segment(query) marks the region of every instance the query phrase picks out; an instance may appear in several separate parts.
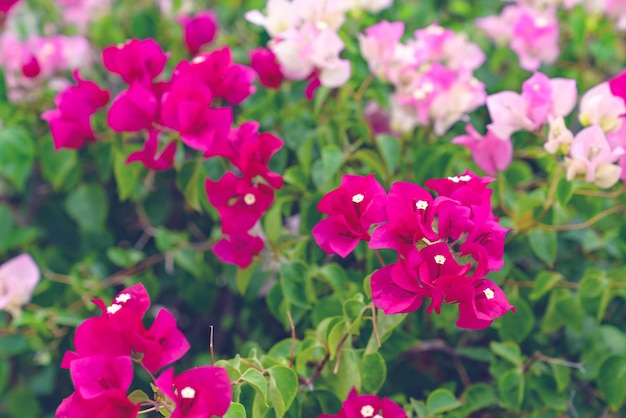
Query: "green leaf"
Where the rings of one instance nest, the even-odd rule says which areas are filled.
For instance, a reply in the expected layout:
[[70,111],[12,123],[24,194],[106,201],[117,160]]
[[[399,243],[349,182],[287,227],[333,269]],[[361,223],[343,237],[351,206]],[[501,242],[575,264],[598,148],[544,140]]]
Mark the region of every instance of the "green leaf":
[[94,184],[88,185],[81,185],[69,194],[65,202],[65,208],[69,215],[77,222],[81,229],[91,232],[103,232],[108,210],[108,202],[107,197],[102,188]]
[[353,154],[352,158],[357,160],[364,164],[374,171],[380,175],[384,175],[386,172],[386,167],[382,162],[380,156],[375,152],[371,150],[367,149],[361,149]]
[[500,396],[503,406],[513,409],[515,411],[519,411],[524,399],[524,387],[525,381],[524,376],[521,372],[521,370],[516,368],[517,369],[511,369],[502,374],[498,379],[498,388],[500,392]]
[[423,401],[419,401],[412,398],[410,400],[411,405],[416,413],[417,414],[417,418],[427,418],[428,414],[427,410],[426,405]]
[[266,370],[268,371],[270,377],[269,382],[269,399],[274,410],[277,418],[282,418],[293,402],[296,396],[298,388],[298,383],[297,376],[293,370],[283,366],[274,366]]
[[566,366],[553,363],[549,363],[552,369],[552,375],[556,383],[557,391],[562,392],[566,390],[569,386],[570,382],[571,370],[570,368]]
[[458,408],[461,404],[454,395],[453,393],[446,389],[437,389],[430,393],[426,401],[426,404],[429,416],[435,415],[450,411]]
[[327,340],[331,361],[335,358],[337,352],[340,348],[339,345],[342,340],[345,340],[345,336],[347,332],[347,325],[346,320],[342,318],[342,319],[333,325],[328,336],[328,342]]
[[[377,309],[376,321],[381,343],[385,341],[390,336],[394,329],[402,323],[408,314],[401,314],[385,315],[383,311],[379,309]],[[378,342],[373,331],[366,348],[365,352],[369,354],[378,351]]]
[[20,386],[12,389],[3,397],[7,407],[8,407],[8,411],[9,417],[30,418],[38,418],[42,416],[41,413],[39,403],[33,392],[25,387]]
[[263,401],[267,407],[267,399],[268,392],[266,379],[260,371],[254,368],[249,368],[241,375],[239,379],[249,384],[263,397]]
[[498,399],[493,388],[487,384],[481,383],[477,383],[471,385],[466,389],[461,397],[463,404],[462,409],[464,414],[468,415],[481,409],[489,407],[497,403]]
[[539,299],[544,295],[551,289],[561,280],[562,276],[558,273],[546,271],[542,271],[538,273],[535,279],[535,284],[533,289],[529,295],[529,300],[535,301]]
[[524,299],[519,297],[513,297],[508,300],[515,307],[516,311],[515,314],[510,313],[504,316],[501,320],[501,324],[498,330],[499,335],[501,340],[512,340],[520,344],[530,333],[534,326],[535,318],[532,310]]
[[246,411],[243,405],[239,403],[233,402],[231,402],[231,404],[227,412],[223,417],[224,418],[246,418]]
[[562,177],[557,184],[555,195],[558,201],[564,206],[568,203],[573,195],[573,182],[569,180],[565,177]]
[[11,335],[0,337],[0,355],[7,356],[13,356],[21,354],[28,350],[28,342],[24,336],[19,334]]
[[308,184],[308,180],[302,168],[298,166],[293,166],[287,168],[283,174],[283,178],[286,184],[290,185],[301,191],[306,192],[310,191]]
[[549,267],[552,268],[556,259],[557,247],[557,236],[556,231],[550,230],[544,230],[536,228],[531,231],[529,235],[529,240],[530,246],[535,255]]
[[256,259],[251,265],[244,269],[237,269],[236,276],[236,281],[237,289],[241,295],[245,295],[249,284],[254,273],[258,266],[258,262]]
[[598,387],[605,397],[607,402],[615,412],[621,408],[626,400],[626,357],[622,356],[612,356],[606,359],[600,368],[598,379]]
[[137,389],[133,391],[128,395],[128,398],[131,402],[135,404],[139,404],[143,402],[151,401],[152,399],[143,391],[139,389]]
[[511,341],[502,342],[492,341],[489,346],[492,351],[497,355],[514,364],[520,367],[523,361],[519,345]]
[[114,153],[113,171],[116,182],[120,201],[124,201],[130,198],[136,202],[143,187],[143,183],[142,181],[144,168],[143,168],[142,164],[136,162],[128,164],[126,164],[126,160],[127,156],[122,152],[117,149]]
[[206,177],[199,160],[192,160],[187,162],[183,165],[178,173],[176,180],[176,185],[185,197],[188,204],[197,211],[200,211],[202,207],[201,199],[206,199],[204,186]]
[[393,137],[386,135],[378,135],[376,138],[376,143],[386,165],[387,169],[387,173],[392,176],[396,169],[400,158],[400,144],[399,140]]
[[612,293],[610,287],[610,282],[605,273],[595,269],[587,269],[579,286],[578,293],[580,303],[584,310],[596,319],[599,323],[604,316],[609,303],[612,297]]
[[22,191],[28,178],[31,173],[35,155],[35,147],[34,142],[30,135],[23,129],[19,128],[0,128],[0,174],[12,182],[18,191]]
[[379,352],[377,352],[370,354],[366,354],[360,359],[359,366],[361,378],[361,393],[374,394],[378,392],[386,381],[387,369],[385,360]]
[[281,287],[285,297],[289,303],[299,307],[308,308],[310,307],[310,303],[307,297],[306,286],[309,281],[307,265],[299,261],[291,261],[281,264],[280,267],[279,273]]
[[55,190],[60,190],[73,170],[77,168],[78,164],[77,152],[74,150],[64,149],[54,150],[53,140],[47,139],[41,143],[40,157],[42,173],[45,179],[50,182]]

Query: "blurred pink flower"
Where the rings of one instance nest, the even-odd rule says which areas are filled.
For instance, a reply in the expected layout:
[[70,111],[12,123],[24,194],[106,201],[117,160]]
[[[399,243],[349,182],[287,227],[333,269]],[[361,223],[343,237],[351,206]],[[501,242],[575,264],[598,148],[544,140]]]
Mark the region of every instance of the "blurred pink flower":
[[177,18],[177,22],[182,25],[183,33],[183,39],[186,47],[190,54],[194,55],[198,53],[203,46],[211,43],[215,38],[219,28],[217,18],[214,12],[209,10],[205,10],[199,12],[194,15],[182,15]]
[[570,158],[566,157],[567,173],[567,179],[571,180],[580,174],[585,174],[585,182],[594,183],[599,187],[604,188],[612,187],[619,179],[621,174],[621,167],[614,164],[625,152],[620,146],[612,149],[610,144],[601,128],[596,124],[582,130],[575,136],[570,149]]
[[258,75],[261,84],[267,88],[278,89],[282,83],[284,79],[280,66],[273,52],[269,49],[260,47],[249,51],[250,61],[250,65]]
[[626,106],[623,99],[612,94],[608,81],[589,89],[581,98],[579,109],[579,120],[583,126],[594,125],[598,125],[606,132],[618,130],[622,124],[622,117],[626,112]]
[[490,131],[483,136],[478,133],[471,124],[467,124],[465,129],[467,134],[455,137],[451,142],[463,146],[470,150],[474,161],[483,171],[490,175],[495,175],[497,171],[503,171],[508,167],[512,160],[513,154],[513,145],[511,139],[503,139],[498,137]]
[[40,279],[40,270],[32,258],[29,254],[22,254],[7,261],[0,266],[0,310],[5,310],[15,317],[20,315],[21,311],[21,307],[30,301],[33,292]]

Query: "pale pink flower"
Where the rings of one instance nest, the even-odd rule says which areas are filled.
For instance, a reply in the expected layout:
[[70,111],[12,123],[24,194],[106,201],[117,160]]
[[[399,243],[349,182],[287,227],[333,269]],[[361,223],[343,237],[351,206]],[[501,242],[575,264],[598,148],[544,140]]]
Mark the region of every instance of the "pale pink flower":
[[38,267],[32,258],[29,254],[23,254],[9,260],[0,266],[0,310],[5,310],[15,317],[21,315],[21,307],[28,303],[36,286],[40,279],[40,272]]
[[550,79],[543,74],[537,72],[522,84],[522,94],[509,91],[505,91],[494,94],[486,98],[487,106],[492,122],[488,128],[501,138],[508,138],[515,132],[521,130],[534,131],[549,122],[549,117],[565,116],[571,112],[576,104],[577,92],[575,80],[558,78]]
[[390,22],[383,20],[377,24],[366,29],[364,34],[359,34],[358,36],[361,53],[363,57],[368,63],[370,71],[379,78],[384,78],[386,67],[391,64],[395,57],[395,51],[404,32],[404,22]]
[[619,159],[625,152],[620,146],[612,149],[602,129],[598,125],[593,125],[582,130],[575,136],[570,149],[570,158],[566,158],[567,172],[567,179],[571,180],[580,174],[585,174],[585,182],[594,183],[599,187],[606,188],[613,186],[619,179],[621,174],[621,168],[613,163]]
[[613,95],[607,81],[588,90],[582,97],[580,102],[579,119],[583,126],[598,125],[606,132],[618,130],[622,124],[622,120],[621,116],[626,113],[626,107],[622,99]]
[[547,141],[544,145],[544,149],[549,153],[554,154],[563,147],[569,150],[569,146],[574,138],[572,133],[566,126],[562,115],[557,117],[549,117],[549,132]]
[[260,10],[252,10],[247,12],[244,16],[246,20],[254,24],[264,27],[268,34],[272,37],[278,36],[285,31],[294,27],[301,21],[294,3],[288,0],[268,0],[266,7],[266,12],[265,16]]
[[480,135],[470,123],[466,127],[466,135],[455,137],[451,142],[465,147],[470,150],[473,159],[477,166],[490,175],[494,175],[499,171],[504,171],[508,167],[512,160],[513,154],[513,145],[511,139],[503,139],[498,137],[488,130],[485,136]]
[[605,10],[606,14],[613,18],[617,20],[617,27],[620,31],[626,29],[626,0],[605,0]]
[[346,83],[350,77],[351,71],[350,61],[339,58],[339,54],[344,48],[344,43],[334,30],[324,29],[317,37],[313,43],[313,52],[311,55],[311,60],[319,72],[318,76],[322,85],[330,88],[338,87]]
[[371,13],[377,13],[383,10],[388,8],[392,5],[394,0],[352,0],[353,6],[353,10],[364,10]]
[[442,135],[456,122],[464,118],[467,114],[485,103],[486,97],[486,93],[484,84],[474,78],[467,80],[457,80],[449,89],[444,91],[434,99],[430,108],[430,115],[434,122],[434,131],[436,135]]
[[58,0],[55,2],[61,10],[61,16],[65,22],[76,26],[76,27],[80,33],[86,32],[95,19],[106,14],[110,9],[112,5],[112,0]]

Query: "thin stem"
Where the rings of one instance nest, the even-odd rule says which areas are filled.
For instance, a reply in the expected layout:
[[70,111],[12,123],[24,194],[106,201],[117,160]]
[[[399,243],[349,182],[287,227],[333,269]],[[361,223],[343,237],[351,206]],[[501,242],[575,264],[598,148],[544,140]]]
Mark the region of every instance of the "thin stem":
[[211,363],[213,367],[215,363],[214,354],[214,345],[213,341],[214,331],[214,326],[212,325],[210,325],[210,334],[209,347],[210,349]]
[[595,190],[584,190],[586,189],[578,190],[574,190],[573,194],[588,196],[603,197],[610,198],[619,197],[626,192],[626,183],[617,190],[612,192],[606,192]]
[[379,252],[378,249],[374,249],[374,252],[380,263],[382,267],[385,267],[386,265]]
[[549,225],[540,223],[535,226],[545,230],[562,231],[567,231],[583,229],[590,228],[594,224],[606,217],[613,214],[622,212],[626,211],[626,206],[622,205],[620,206],[616,206],[603,211],[597,214],[588,220],[584,222],[576,224],[558,225]]
[[372,316],[373,330],[379,349],[381,346],[381,340],[377,325],[376,307],[375,307],[373,301],[371,304]]
[[295,348],[296,334],[294,322],[290,311],[288,309],[287,314],[290,325],[291,333],[291,348],[290,353],[289,368],[293,367]]

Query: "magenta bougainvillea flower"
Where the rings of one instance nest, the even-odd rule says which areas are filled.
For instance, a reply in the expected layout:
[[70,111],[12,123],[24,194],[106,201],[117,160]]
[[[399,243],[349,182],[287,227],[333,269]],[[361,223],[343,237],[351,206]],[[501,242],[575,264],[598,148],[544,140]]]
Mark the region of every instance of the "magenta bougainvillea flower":
[[259,254],[262,250],[264,246],[263,240],[260,237],[251,235],[247,232],[230,234],[229,237],[220,239],[213,247],[212,249],[216,256],[222,261],[227,263],[234,264],[241,268],[247,268],[252,262],[253,257]]
[[144,40],[132,39],[123,44],[111,46],[104,48],[102,52],[102,61],[106,69],[111,72],[120,76],[125,83],[130,84],[136,81],[148,85],[164,70],[167,59],[167,55],[163,51],[161,47],[155,40],[149,38]]
[[74,78],[77,82],[77,86],[70,86],[55,96],[55,104],[59,108],[42,113],[42,118],[49,123],[54,143],[56,149],[64,148],[77,149],[82,148],[87,141],[95,141],[95,136],[90,121],[91,116],[100,108],[108,103],[110,96],[108,91],[100,88],[97,84],[91,81],[86,81],[81,78],[79,73],[75,70]]
[[170,418],[202,418],[221,417],[226,414],[232,399],[232,389],[229,377],[225,369],[219,367],[203,366],[187,370],[174,377],[174,369],[166,369],[157,380],[157,387],[174,402],[176,406]]
[[473,159],[477,166],[490,175],[494,175],[499,171],[503,171],[508,167],[512,160],[513,156],[513,145],[511,139],[503,139],[498,137],[489,130],[484,136],[479,134],[470,123],[466,127],[466,135],[457,136],[451,142],[463,146],[470,150]]
[[19,0],[0,0],[0,18],[1,20],[3,14],[5,15],[17,4]]
[[407,413],[397,404],[387,398],[380,398],[375,395],[358,395],[355,389],[353,388],[346,399],[342,404],[341,410],[336,415],[323,414],[318,417],[321,418],[407,418]]
[[331,216],[322,220],[313,228],[312,233],[315,240],[322,249],[329,254],[337,254],[344,258],[355,248],[360,241],[369,241],[370,237],[369,231],[373,225],[381,223],[386,220],[385,208],[386,194],[383,188],[372,174],[367,176],[351,175],[344,175],[339,188],[327,193],[318,204],[318,210]]
[[10,313],[14,316],[19,316],[21,312],[21,307],[28,303],[31,299],[32,294],[41,277],[40,270],[35,262],[29,254],[22,254],[7,261],[0,265],[0,310],[4,310]]
[[151,128],[157,116],[159,108],[159,102],[155,93],[147,86],[135,80],[127,90],[122,91],[114,100],[108,112],[107,121],[111,129],[117,132],[133,132]]
[[163,149],[160,154],[158,153],[159,143],[159,132],[154,130],[149,132],[148,138],[147,138],[142,149],[131,153],[126,160],[126,163],[138,161],[142,163],[147,168],[154,171],[166,170],[172,167],[174,158],[176,151],[176,142],[173,141],[168,143]]
[[205,10],[192,15],[182,15],[177,18],[178,23],[182,26],[184,43],[188,51],[192,55],[197,54],[203,46],[211,43],[215,38],[219,29],[217,18],[213,11]]
[[[318,203],[318,211],[330,215],[315,226],[312,231],[315,241],[325,252],[346,257],[360,241],[366,241],[371,249],[389,248],[397,252],[397,261],[374,272],[371,277],[372,302],[387,314],[406,313],[419,309],[425,299],[431,299],[426,313],[439,312],[443,303],[459,303],[463,310],[459,326],[477,329],[486,327],[496,318],[513,309],[500,289],[483,278],[487,273],[503,268],[504,240],[508,229],[501,226],[492,211],[490,200],[492,191],[486,187],[494,179],[467,171],[461,175],[427,181],[426,185],[440,194],[435,198],[426,189],[408,182],[393,182],[387,196],[373,176],[344,175],[340,187],[326,194]],[[492,299],[492,295],[497,289],[498,297]]]
[[128,399],[127,394],[119,390],[112,389],[93,399],[83,399],[78,392],[76,392],[64,399],[56,411],[55,418],[108,418],[112,417],[121,418],[136,418],[140,409],[139,405],[133,403]]
[[150,306],[149,296],[142,284],[137,284],[126,289],[118,294],[108,306],[101,300],[97,299],[92,301],[102,309],[102,316],[87,319],[77,328],[74,339],[76,351],[67,353],[62,361],[62,367],[70,367],[76,359],[99,355],[133,356],[144,363],[145,367],[151,371],[156,372],[163,367],[181,358],[189,348],[189,344],[178,328],[172,315],[164,309],[160,310],[150,329],[146,330],[143,324],[143,317]]
[[260,83],[265,87],[272,89],[278,89],[284,80],[284,76],[280,68],[280,66],[274,53],[270,49],[261,47],[249,50],[250,64],[259,77]]

